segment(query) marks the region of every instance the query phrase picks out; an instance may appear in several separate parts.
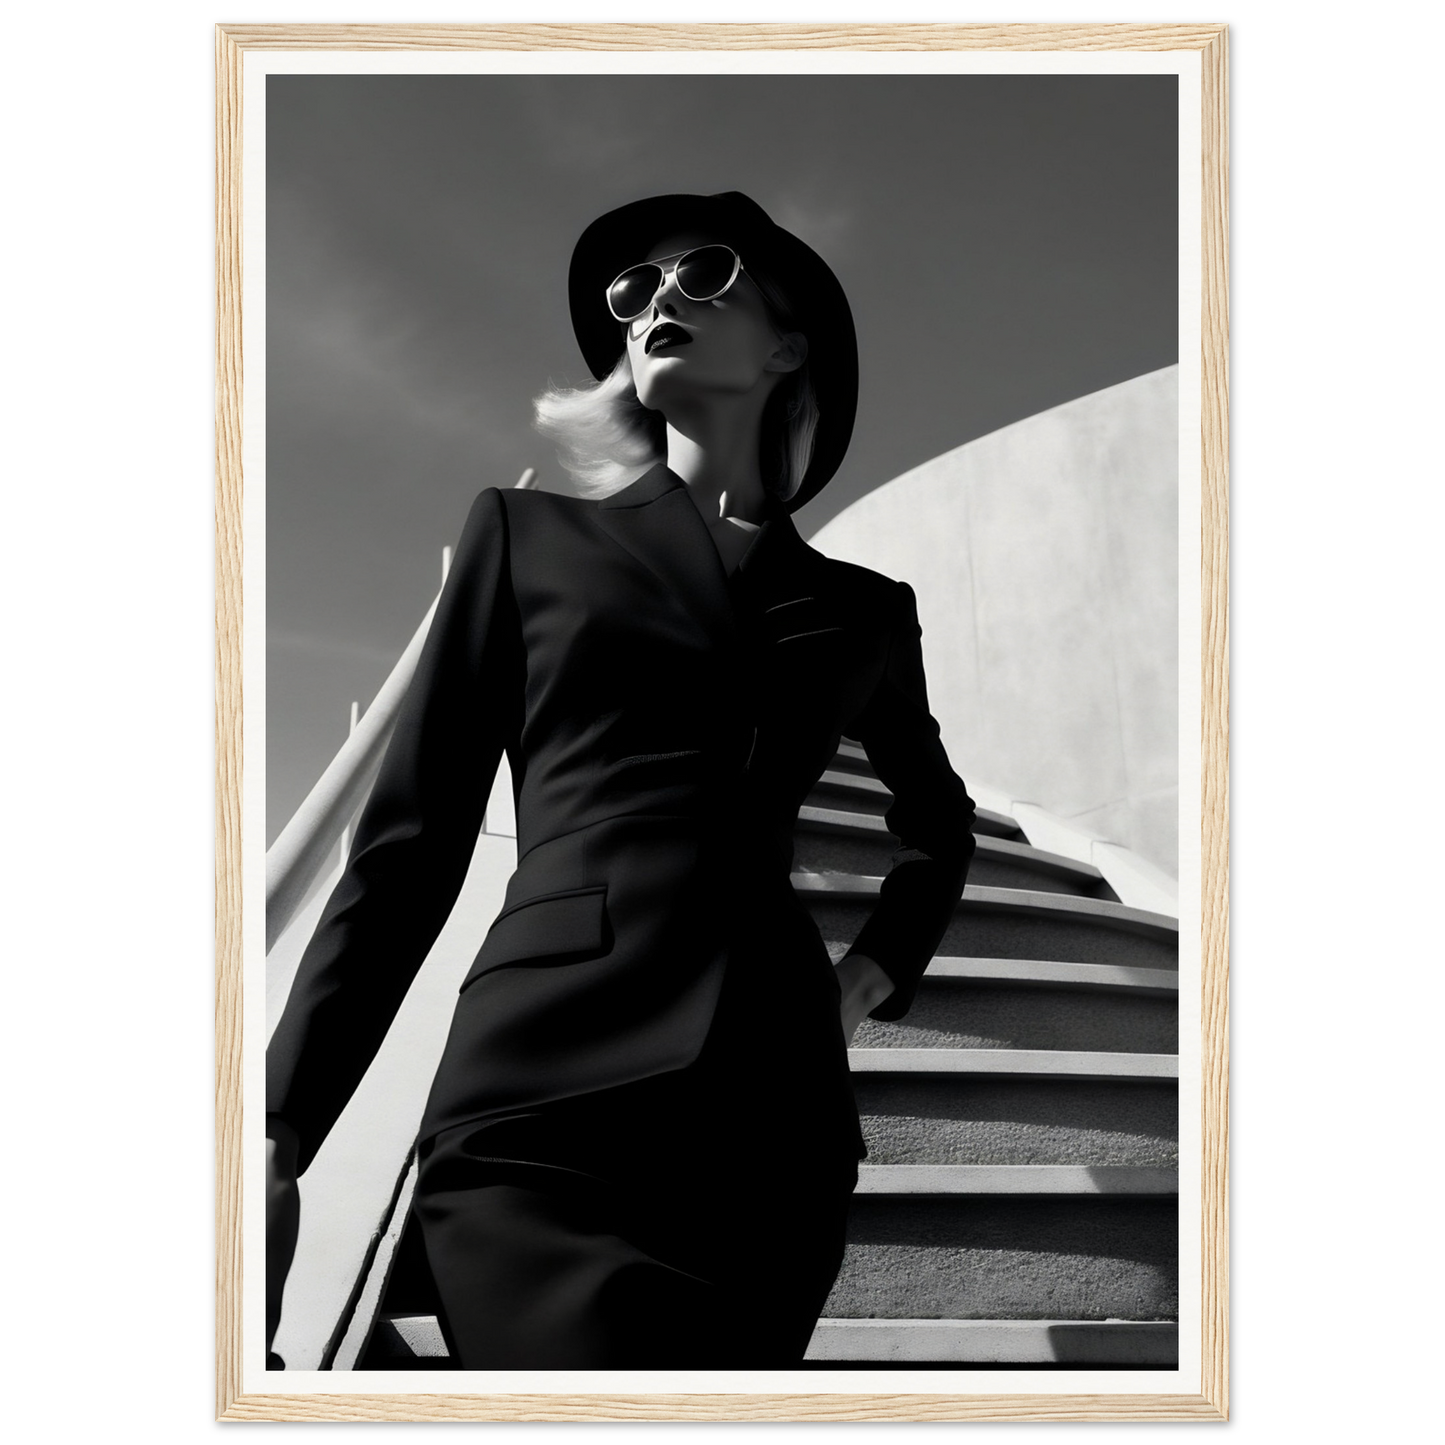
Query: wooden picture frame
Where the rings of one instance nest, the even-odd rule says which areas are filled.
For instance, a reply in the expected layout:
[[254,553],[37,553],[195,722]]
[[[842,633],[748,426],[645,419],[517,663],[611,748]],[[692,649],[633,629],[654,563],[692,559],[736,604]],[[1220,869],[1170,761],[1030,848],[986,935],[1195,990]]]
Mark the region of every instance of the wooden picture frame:
[[[217,29],[217,367],[216,492],[217,1417],[225,1420],[747,1421],[1222,1420],[1228,1418],[1228,543],[1227,29],[1223,25],[221,25]],[[247,54],[264,51],[1005,51],[1005,52],[1194,52],[1200,65],[1202,856],[1200,1313],[1197,1393],[260,1393],[243,1387],[242,1167],[243,64]]]

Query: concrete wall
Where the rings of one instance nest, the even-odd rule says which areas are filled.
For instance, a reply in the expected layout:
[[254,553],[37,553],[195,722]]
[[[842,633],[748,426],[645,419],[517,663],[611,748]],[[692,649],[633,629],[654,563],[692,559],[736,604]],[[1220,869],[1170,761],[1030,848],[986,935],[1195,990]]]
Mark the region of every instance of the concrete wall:
[[1095,836],[1121,843],[1177,877],[1178,732],[1177,705],[1177,367],[1169,367],[1059,406],[943,454],[858,500],[810,539],[819,550],[910,582],[918,596],[931,701],[951,757],[965,781],[986,784],[1037,803]]

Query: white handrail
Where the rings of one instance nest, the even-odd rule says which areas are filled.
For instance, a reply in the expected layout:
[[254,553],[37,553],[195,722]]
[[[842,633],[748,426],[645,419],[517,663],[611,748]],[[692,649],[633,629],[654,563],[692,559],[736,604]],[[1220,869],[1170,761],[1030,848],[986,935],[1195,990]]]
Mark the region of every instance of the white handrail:
[[266,946],[268,953],[294,915],[346,825],[365,798],[377,774],[398,713],[416,668],[437,604],[435,600],[375,699],[266,854]]
[[[340,856],[344,863],[349,855],[351,842],[351,831],[349,823],[342,830],[340,837]],[[359,704],[357,700],[353,699],[350,705],[349,716],[348,737],[354,733],[359,722],[360,716]],[[450,548],[445,548],[444,552],[443,579],[444,583],[447,567],[447,558]]]
[[[266,947],[268,954],[291,920],[329,857],[330,852],[373,785],[437,606],[435,600],[369,708],[266,854]],[[517,489],[535,488],[537,473],[529,467],[516,484]],[[450,547],[444,557],[444,578],[450,558]]]

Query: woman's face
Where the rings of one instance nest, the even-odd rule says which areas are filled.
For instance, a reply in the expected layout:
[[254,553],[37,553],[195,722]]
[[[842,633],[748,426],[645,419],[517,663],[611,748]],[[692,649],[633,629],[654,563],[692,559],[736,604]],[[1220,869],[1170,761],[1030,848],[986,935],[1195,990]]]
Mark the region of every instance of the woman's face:
[[[761,294],[744,270],[725,294],[710,301],[695,301],[680,293],[671,270],[645,313],[625,325],[626,347],[639,399],[645,407],[667,413],[670,402],[698,400],[706,395],[741,396],[758,391],[765,397],[783,374],[797,369],[806,358],[806,343],[800,332],[781,335],[775,330]],[[637,261],[660,260],[715,241],[715,237],[693,233],[677,233],[664,237]]]

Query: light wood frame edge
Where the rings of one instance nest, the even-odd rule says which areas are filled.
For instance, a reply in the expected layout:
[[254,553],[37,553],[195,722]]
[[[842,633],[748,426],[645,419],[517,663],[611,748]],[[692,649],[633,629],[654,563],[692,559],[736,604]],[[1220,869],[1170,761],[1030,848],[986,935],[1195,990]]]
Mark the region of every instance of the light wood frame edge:
[[[1223,25],[219,25],[216,30],[216,1417],[223,1420],[370,1420],[618,1421],[1226,1420],[1228,1417],[1228,29]],[[625,1395],[242,1394],[241,1240],[242,331],[241,58],[245,49],[405,50],[526,49],[1199,50],[1202,54],[1202,1221],[1201,1393],[1199,1395],[884,1394]]]

